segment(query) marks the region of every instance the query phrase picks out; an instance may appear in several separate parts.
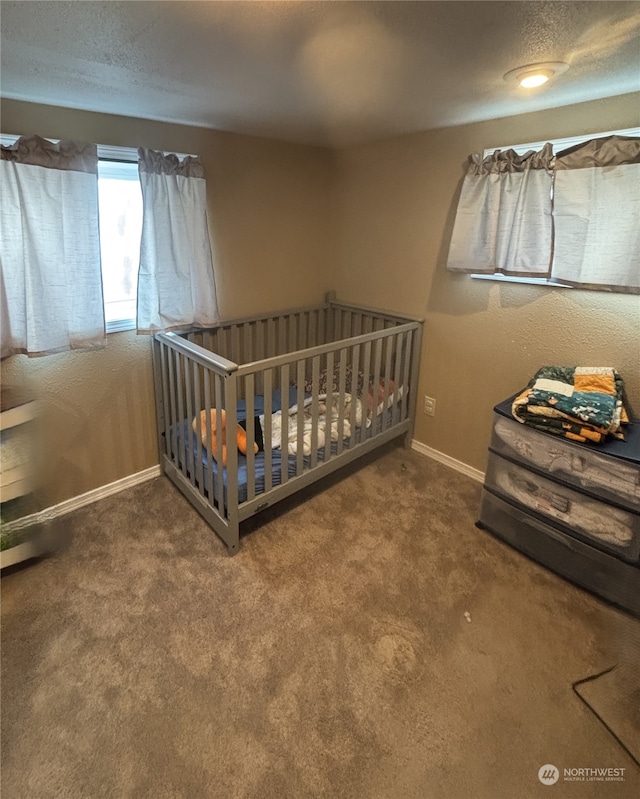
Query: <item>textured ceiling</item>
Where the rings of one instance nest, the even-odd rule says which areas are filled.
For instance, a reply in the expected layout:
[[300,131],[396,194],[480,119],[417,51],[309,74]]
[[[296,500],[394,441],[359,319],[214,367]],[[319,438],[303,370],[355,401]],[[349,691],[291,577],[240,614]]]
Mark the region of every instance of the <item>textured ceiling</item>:
[[[1,94],[6,97],[63,106],[168,121],[337,147],[401,133],[506,116],[640,90],[640,2],[403,2],[243,2],[237,1],[123,2],[95,0],[91,2],[1,2],[0,11],[2,34]],[[538,90],[526,90],[502,80],[504,73],[520,65],[549,60],[569,63],[569,72]]]

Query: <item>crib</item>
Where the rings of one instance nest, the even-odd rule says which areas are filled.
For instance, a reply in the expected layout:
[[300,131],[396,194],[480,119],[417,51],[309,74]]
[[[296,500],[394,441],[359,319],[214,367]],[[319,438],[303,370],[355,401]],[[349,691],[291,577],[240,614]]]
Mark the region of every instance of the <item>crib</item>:
[[[423,320],[385,311],[339,303],[331,292],[323,304],[220,323],[212,328],[155,334],[152,340],[155,395],[160,458],[163,471],[207,521],[234,556],[239,550],[241,522],[392,440],[403,435],[406,447],[410,445],[415,416]],[[239,424],[244,445],[239,450],[236,440]],[[226,423],[226,448],[219,433]]]

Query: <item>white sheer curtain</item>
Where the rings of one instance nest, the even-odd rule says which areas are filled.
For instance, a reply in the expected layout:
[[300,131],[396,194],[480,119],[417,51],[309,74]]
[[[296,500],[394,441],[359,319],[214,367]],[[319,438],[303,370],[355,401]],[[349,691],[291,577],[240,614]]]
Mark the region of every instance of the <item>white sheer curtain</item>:
[[0,183],[2,187],[2,201],[0,205],[0,248],[2,328],[2,357],[18,353],[36,356],[76,349],[101,347],[106,343],[101,273],[98,216],[97,149],[95,145],[64,141],[54,144],[40,137],[20,138],[14,145],[0,148]]
[[137,332],[147,333],[193,326],[207,326],[219,320],[211,252],[206,216],[206,188],[203,169],[198,159],[189,156],[181,162],[174,154],[166,156],[159,152],[140,148],[139,153],[139,170],[143,199],[143,217],[138,287]]
[[552,270],[553,279],[586,288],[634,293],[640,293],[640,138],[611,136],[591,140],[559,153],[556,158],[554,196],[555,243]]
[[539,151],[519,155],[513,150],[498,150],[483,159],[477,154],[471,154],[457,209],[447,265],[448,270],[457,272],[500,273],[507,275],[545,277],[549,275],[552,243],[551,191],[552,187],[552,146],[548,144]]

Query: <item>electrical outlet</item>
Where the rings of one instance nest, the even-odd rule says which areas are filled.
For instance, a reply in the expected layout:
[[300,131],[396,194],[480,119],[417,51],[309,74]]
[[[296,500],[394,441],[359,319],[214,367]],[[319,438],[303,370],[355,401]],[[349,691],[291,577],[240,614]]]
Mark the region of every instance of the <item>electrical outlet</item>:
[[435,416],[436,399],[431,397],[425,396],[424,399],[424,407],[423,405],[424,414],[431,416]]

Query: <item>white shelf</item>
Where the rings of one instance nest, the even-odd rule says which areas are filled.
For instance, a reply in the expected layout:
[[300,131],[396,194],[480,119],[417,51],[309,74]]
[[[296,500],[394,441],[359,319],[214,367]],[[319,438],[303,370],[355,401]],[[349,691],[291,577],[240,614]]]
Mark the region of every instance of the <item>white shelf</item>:
[[31,401],[23,404],[17,405],[1,412],[0,415],[0,431],[8,429],[27,422],[32,421],[36,418],[38,409],[36,401]]
[[0,551],[0,569],[11,566],[31,558],[38,557],[43,554],[44,550],[41,540],[38,537],[32,540],[26,541],[8,549]]
[[33,476],[31,472],[31,468],[26,466],[20,466],[0,474],[0,503],[7,502],[29,493],[33,490]]

